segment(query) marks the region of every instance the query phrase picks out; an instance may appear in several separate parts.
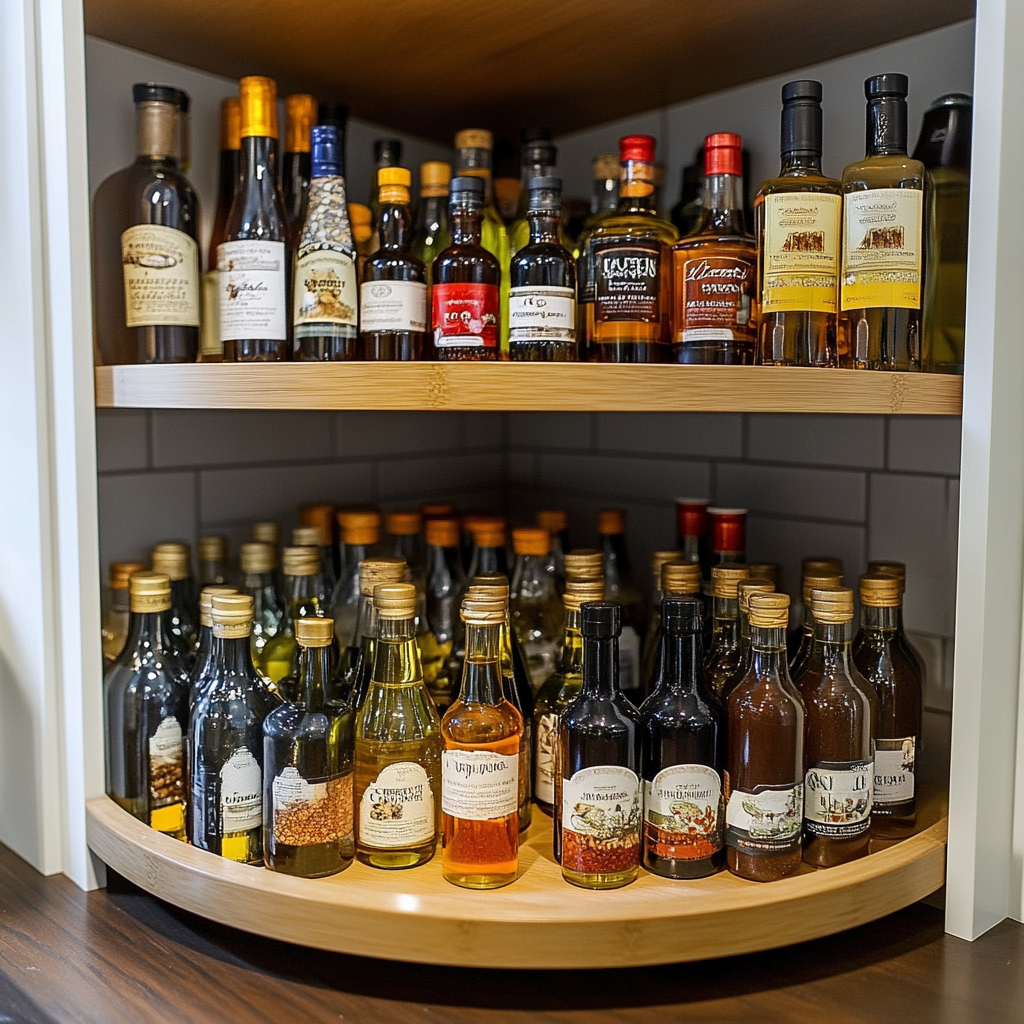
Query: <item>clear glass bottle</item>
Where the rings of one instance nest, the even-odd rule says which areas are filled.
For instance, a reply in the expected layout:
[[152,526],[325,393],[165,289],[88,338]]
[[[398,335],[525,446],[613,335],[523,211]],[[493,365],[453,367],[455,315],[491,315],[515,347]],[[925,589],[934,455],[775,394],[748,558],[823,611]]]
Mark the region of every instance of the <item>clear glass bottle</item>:
[[641,676],[646,694],[650,694],[656,679],[660,677],[662,669],[663,641],[663,628],[661,612],[663,599],[667,596],[684,597],[695,594],[703,601],[700,594],[701,586],[700,566],[695,563],[682,561],[678,551],[664,551],[652,553],[653,587],[653,599],[641,657]]
[[563,630],[564,612],[554,585],[554,580],[547,567],[551,544],[550,535],[546,529],[539,527],[513,529],[513,543],[516,556],[516,565],[511,584],[511,623],[525,655],[532,690],[535,694],[555,669],[557,662],[557,646]]
[[350,708],[329,699],[331,648],[334,622],[327,618],[305,618],[296,623],[296,638],[300,651],[299,702],[281,705],[263,721],[263,857],[266,868],[299,877],[316,878],[336,874],[350,865],[354,856],[353,751],[353,714]]
[[556,592],[561,596],[565,588],[565,553],[570,549],[569,536],[569,521],[567,511],[559,509],[543,509],[537,513],[536,522],[537,526],[548,530],[551,537],[551,548],[548,561],[548,571],[553,574]]
[[240,566],[242,574],[241,591],[253,598],[254,606],[254,617],[252,635],[252,655],[257,668],[261,669],[264,648],[270,639],[275,636],[280,627],[284,613],[279,601],[275,584],[276,550],[274,546],[259,542],[244,542],[240,547]]
[[328,536],[320,526],[304,526],[293,529],[291,538],[293,547],[308,547],[316,550],[318,559],[318,572],[315,586],[318,599],[322,608],[326,608],[337,584],[334,573],[332,551]]
[[792,678],[797,678],[803,671],[810,657],[814,640],[814,620],[811,604],[811,592],[815,589],[843,586],[843,575],[836,571],[834,565],[826,568],[824,564],[830,560],[811,560],[813,572],[805,571],[802,580],[801,588],[803,603],[803,621],[798,648],[789,659],[789,670]]
[[435,518],[426,521],[427,560],[426,575],[426,615],[428,630],[420,635],[420,648],[425,684],[441,714],[455,699],[461,678],[461,661],[457,673],[448,663],[453,651],[453,643],[459,628],[459,609],[466,582],[459,550],[459,523],[455,518]]
[[219,667],[220,645],[216,644],[213,632],[212,600],[215,595],[236,594],[237,589],[227,586],[217,585],[203,588],[200,594],[199,639],[196,657],[189,674],[189,710],[193,706],[198,696]]
[[227,582],[228,545],[227,538],[220,536],[199,536],[197,543],[198,565],[199,565],[198,582],[200,588],[212,585],[221,585]]
[[[428,289],[432,284],[433,264],[437,256],[452,243],[448,222],[449,184],[452,174],[451,164],[440,161],[428,161],[420,164],[420,191],[413,232],[412,253],[423,261]],[[428,298],[428,316],[432,306]]]
[[385,532],[388,536],[387,555],[403,559],[407,564],[409,572],[408,582],[414,582],[419,593],[423,590],[426,560],[426,554],[423,535],[423,517],[420,511],[408,509],[388,512],[385,516]]
[[317,549],[308,547],[286,547],[283,552],[283,568],[287,601],[278,631],[263,647],[259,667],[261,674],[274,683],[285,700],[294,701],[298,700],[298,651],[295,636],[295,622],[303,617],[323,617],[324,611],[317,595],[317,581],[320,565]]
[[377,557],[380,542],[381,514],[374,510],[348,510],[339,514],[343,552],[343,570],[331,599],[331,616],[334,620],[341,661],[339,671],[342,676],[346,675],[354,662],[360,642],[357,630],[361,595],[360,582],[360,562]]
[[712,567],[711,591],[713,611],[713,623],[711,639],[704,666],[704,678],[706,686],[719,700],[723,700],[723,688],[740,665],[741,653],[738,619],[738,583],[749,578],[749,570],[746,565],[731,564]]
[[287,602],[287,598],[281,566],[281,529],[279,523],[271,521],[253,523],[250,529],[250,539],[255,542],[266,543],[270,544],[274,551],[274,583],[277,595],[278,606],[282,609],[282,616]]
[[129,581],[131,575],[145,570],[144,564],[136,562],[111,562],[109,567],[110,585],[110,599],[104,614],[101,630],[104,670],[116,659],[123,649],[127,635],[130,614]]
[[317,122],[318,109],[316,99],[310,94],[293,94],[285,97],[285,144],[281,171],[285,212],[292,236],[297,238],[304,225],[308,208],[311,178],[311,129]]
[[751,655],[751,638],[749,616],[749,601],[751,594],[759,592],[766,593],[773,592],[776,588],[775,584],[769,580],[749,578],[739,580],[737,584],[737,616],[739,643],[735,666],[731,674],[727,676],[723,684],[720,698],[724,705],[732,691],[746,675],[750,667]]
[[195,582],[191,572],[190,546],[181,542],[163,542],[154,546],[151,557],[152,570],[167,575],[171,582],[171,604],[166,616],[170,639],[186,667],[191,667],[198,642],[197,635],[197,600]]
[[505,522],[501,517],[488,516],[474,519],[470,524],[469,528],[473,541],[473,546],[466,575],[471,578],[484,573],[500,573],[510,576],[506,546],[506,533]]
[[646,611],[643,600],[632,579],[626,544],[626,512],[621,509],[604,509],[599,512],[598,531],[600,535],[604,557],[605,599],[610,602],[618,602],[621,607],[621,630],[617,645],[619,660],[619,682],[623,694],[636,704],[642,700],[643,680],[640,673],[641,639],[646,633]]

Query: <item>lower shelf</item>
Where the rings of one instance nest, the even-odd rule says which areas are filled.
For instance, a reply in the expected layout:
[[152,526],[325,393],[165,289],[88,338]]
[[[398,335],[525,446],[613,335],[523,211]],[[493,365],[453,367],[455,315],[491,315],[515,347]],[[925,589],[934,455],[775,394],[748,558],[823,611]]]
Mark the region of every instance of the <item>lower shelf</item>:
[[919,809],[917,833],[900,842],[884,844],[859,861],[820,872],[809,869],[792,878],[766,884],[746,882],[725,872],[697,881],[671,882],[641,871],[638,881],[622,889],[605,892],[584,891],[564,882],[551,854],[551,820],[537,812],[520,856],[522,876],[510,886],[484,893],[459,889],[442,879],[439,853],[427,866],[390,873],[356,863],[339,875],[319,880],[300,879],[225,860],[154,832],[104,796],[88,802],[88,846],[113,869],[147,891],[185,910],[263,936],[327,950],[394,960],[446,965],[503,968],[587,968],[633,966],[698,960],[783,946],[849,929],[900,909],[936,891],[945,879],[946,808],[944,796],[925,793]]

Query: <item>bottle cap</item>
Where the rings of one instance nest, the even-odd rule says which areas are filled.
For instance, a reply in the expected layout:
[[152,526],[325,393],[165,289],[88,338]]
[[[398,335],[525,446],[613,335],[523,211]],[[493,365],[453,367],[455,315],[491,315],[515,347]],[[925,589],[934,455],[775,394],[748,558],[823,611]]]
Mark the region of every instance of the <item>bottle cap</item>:
[[280,544],[281,529],[279,523],[268,521],[264,521],[253,524],[250,531],[252,540],[271,544],[276,547]]
[[751,579],[768,580],[777,588],[781,578],[781,567],[779,563],[773,562],[765,562],[763,563],[752,563],[748,565]]
[[460,613],[462,620],[467,623],[477,625],[500,624],[505,623],[506,607],[505,601],[472,597],[467,596],[462,603]]
[[506,538],[505,525],[502,519],[481,519],[473,522],[469,528],[475,545],[481,548],[494,548],[504,546]]
[[618,154],[602,154],[594,158],[593,163],[593,177],[595,181],[618,180],[620,176],[620,159]]
[[154,546],[152,553],[152,567],[155,572],[164,573],[172,582],[188,578],[191,574],[190,569],[190,553],[188,544],[178,542],[164,542]]
[[510,593],[510,585],[508,577],[504,574],[499,572],[481,573],[474,576],[470,582],[470,589],[476,589],[487,592],[491,600],[495,597],[507,601]]
[[745,530],[747,515],[747,509],[709,507],[708,512],[711,521],[712,549],[715,553],[736,554],[745,554]]
[[419,170],[420,178],[420,187],[421,195],[425,197],[447,195],[449,183],[452,175],[450,164],[442,161],[427,161],[422,163]]
[[339,514],[338,518],[341,528],[341,538],[343,543],[347,545],[371,545],[376,544],[380,541],[381,515],[376,511],[348,511]]
[[556,191],[560,194],[562,190],[562,179],[554,176],[541,176],[530,178],[527,183],[527,188],[530,192],[543,191]]
[[450,198],[454,201],[458,198],[463,201],[476,201],[483,202],[485,191],[483,178],[462,175],[451,179],[449,187]]
[[897,577],[874,571],[870,571],[859,579],[860,600],[863,605],[873,607],[899,607],[902,602],[902,583]]
[[240,544],[240,566],[243,573],[263,573],[272,572],[276,565],[276,547],[268,543],[256,541],[251,541]]
[[843,586],[843,578],[841,574],[822,573],[814,575],[805,575],[802,580],[802,593],[803,603],[806,607],[810,607],[811,601],[811,594],[814,589],[821,589]]
[[253,599],[248,594],[214,594],[211,601],[211,614],[214,637],[237,639],[251,634],[253,615]]
[[380,618],[389,619],[407,619],[415,616],[417,600],[416,588],[414,584],[397,581],[381,581],[374,586],[372,593],[374,606]]
[[422,532],[422,516],[420,512],[415,510],[398,510],[387,513],[385,520],[385,527],[388,534],[395,536],[414,536]]
[[811,557],[802,559],[801,575],[826,575],[831,576],[843,574],[843,564],[841,559],[825,557]]
[[744,580],[740,580],[737,585],[737,597],[739,610],[742,615],[749,615],[749,599],[752,593],[768,593],[775,590],[775,584],[769,580],[749,578]]
[[656,585],[660,584],[661,574],[661,570],[664,565],[671,562],[683,561],[683,557],[682,553],[674,549],[653,551],[650,562],[652,573],[654,574]]
[[782,89],[783,111],[781,121],[781,139],[780,152],[784,157],[790,154],[806,154],[820,156],[822,149],[822,113],[821,109],[822,89],[821,83],[813,80],[798,80],[784,85]]
[[308,94],[291,94],[285,98],[286,126],[286,135],[285,150],[289,152],[310,152],[311,144],[311,131],[317,119],[317,104],[315,98]]
[[145,565],[140,562],[111,562],[109,568],[110,585],[113,590],[127,590],[129,586],[129,579],[135,573],[145,571]]
[[837,586],[838,587],[814,588],[811,592],[811,610],[816,621],[828,624],[842,624],[852,620],[854,611],[853,590],[847,587]]
[[180,108],[182,104],[183,92],[176,87],[152,83],[135,83],[132,88],[133,103],[155,102],[168,103]]
[[317,178],[330,177],[341,177],[343,173],[343,155],[340,132],[334,124],[322,124],[311,128],[311,177]]
[[254,136],[277,137],[277,91],[276,82],[271,78],[260,76],[245,76],[239,81],[240,113],[240,134],[242,138]]
[[674,596],[664,598],[661,606],[662,620],[665,631],[673,635],[687,635],[701,632],[703,620],[703,604],[699,597],[678,597]]
[[299,511],[301,525],[305,527],[313,526],[320,528],[323,534],[329,538],[333,535],[336,508],[334,504],[323,502],[302,504]]
[[615,602],[603,602],[586,602],[581,605],[581,617],[580,630],[583,637],[598,638],[605,638],[618,637],[621,633],[621,606]]
[[450,518],[427,518],[425,526],[426,543],[431,546],[448,547],[456,547],[459,543],[459,525],[457,520]]
[[563,603],[566,611],[578,611],[584,603],[602,602],[604,598],[605,586],[603,578],[585,578],[581,579],[568,580],[566,584],[566,590],[563,596]]
[[777,629],[784,629],[788,626],[790,598],[784,593],[758,591],[750,595],[748,605],[748,615],[751,626],[760,628]]
[[165,573],[141,571],[133,574],[129,579],[130,611],[137,613],[157,613],[170,609],[171,605],[170,579]]
[[518,555],[545,556],[551,551],[551,539],[550,532],[542,527],[525,527],[513,529],[512,534],[514,552]]
[[706,176],[721,174],[742,175],[742,139],[740,135],[728,132],[720,132],[706,136],[704,142],[704,168]]
[[564,561],[567,581],[573,579],[585,579],[600,578],[603,582],[604,576],[604,557],[601,551],[594,549],[574,549],[565,555]]
[[708,531],[708,508],[710,503],[707,499],[685,498],[676,498],[677,536],[682,537],[705,537]]
[[317,575],[320,570],[320,555],[317,547],[303,546],[284,547],[282,555],[282,569],[285,576],[310,576]]
[[212,611],[212,600],[215,595],[237,594],[236,588],[222,585],[205,586],[201,591],[199,601],[199,609],[200,625],[209,627],[213,626]]
[[332,644],[334,636],[334,620],[326,617],[310,616],[297,619],[295,623],[295,639],[300,646],[307,647],[327,647]]
[[782,88],[782,103],[787,103],[804,100],[820,103],[823,95],[821,82],[812,80],[797,80],[785,84]]
[[304,526],[293,529],[292,534],[292,546],[304,546],[317,547],[326,546],[329,542],[328,538],[320,526]]
[[221,150],[240,150],[240,129],[241,125],[240,102],[237,96],[223,98],[221,105]]
[[377,182],[378,186],[404,186],[407,190],[411,184],[411,172],[407,168],[396,166],[386,166],[378,169],[377,174]]
[[200,536],[197,542],[198,557],[201,562],[224,561],[227,556],[227,538],[220,536]]
[[537,525],[548,530],[553,534],[561,533],[567,530],[569,522],[568,514],[565,510],[546,509],[538,512],[536,518]]
[[711,590],[713,598],[737,600],[737,586],[740,581],[749,578],[749,568],[745,565],[737,564],[715,565],[711,571]]
[[456,133],[454,140],[455,149],[465,149],[469,148],[493,150],[493,133],[485,129],[465,129]]
[[906,577],[906,565],[902,562],[877,560],[868,561],[868,573],[879,573],[897,578],[901,583],[901,590],[905,589]]
[[321,101],[318,106],[317,119],[318,126],[331,126],[336,128],[341,132],[345,131],[349,114],[348,108],[345,104],[331,101]]
[[699,594],[701,586],[701,569],[698,563],[671,561],[664,564],[661,569],[660,588],[664,596],[681,596],[687,594]]
[[372,212],[369,207],[363,204],[355,203],[349,203],[347,207],[350,221],[353,226],[370,227],[372,223]]
[[603,509],[599,511],[598,522],[598,531],[601,536],[626,534],[626,513],[624,509]]
[[653,164],[656,144],[656,140],[651,135],[638,134],[622,137],[619,142],[620,162],[632,161]]
[[867,78],[864,85],[866,99],[872,100],[884,97],[890,97],[905,98],[909,91],[909,80],[906,75],[898,73],[884,73]]
[[380,584],[391,583],[401,583],[405,581],[407,565],[404,559],[395,557],[383,557],[359,561],[359,579],[360,593],[365,596],[372,596],[375,592],[375,587]]
[[455,516],[456,510],[454,505],[447,503],[438,503],[425,503],[421,505],[421,511],[425,519],[436,518],[449,518]]

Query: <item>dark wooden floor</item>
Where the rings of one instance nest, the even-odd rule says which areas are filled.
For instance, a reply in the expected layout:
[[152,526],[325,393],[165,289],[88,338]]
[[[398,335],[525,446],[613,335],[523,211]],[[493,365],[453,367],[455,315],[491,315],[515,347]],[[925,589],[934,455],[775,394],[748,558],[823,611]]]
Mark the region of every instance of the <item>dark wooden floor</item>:
[[0,846],[0,1024],[315,1024],[344,1021],[348,1024],[526,1024],[635,1024],[811,1022],[818,1024],[996,1024],[1024,1022],[1024,926],[1006,922],[972,944],[943,935],[941,912],[923,904],[843,935],[788,949],[720,961],[655,968],[551,973],[429,968],[323,953],[256,938],[176,910],[116,878],[107,890],[84,894],[62,877],[44,878]]

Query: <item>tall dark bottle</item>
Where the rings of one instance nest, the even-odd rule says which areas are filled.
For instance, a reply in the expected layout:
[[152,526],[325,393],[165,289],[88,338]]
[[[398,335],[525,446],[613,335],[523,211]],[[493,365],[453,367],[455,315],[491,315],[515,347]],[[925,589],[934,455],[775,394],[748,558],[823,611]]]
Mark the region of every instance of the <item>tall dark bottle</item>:
[[411,252],[412,224],[409,210],[411,175],[409,170],[399,167],[386,167],[378,171],[379,198],[378,227],[379,249],[365,262],[360,289],[360,323],[362,358],[371,361],[409,361],[424,358],[427,345],[427,289],[424,263]]
[[285,144],[281,172],[285,211],[293,238],[297,237],[306,220],[311,178],[311,130],[317,119],[317,103],[313,96],[306,94],[292,94],[285,98],[286,129],[285,134]]
[[723,784],[726,751],[724,710],[715,696],[705,688],[702,678],[702,602],[697,594],[686,598],[664,597],[661,613],[664,631],[661,670],[651,694],[641,707],[641,773],[644,789],[643,865],[655,874],[678,879],[705,877],[721,869],[725,860],[724,844],[725,792]]
[[109,176],[100,184],[93,201],[93,234],[94,330],[102,359],[105,364],[188,362],[196,360],[199,343],[200,305],[200,266],[197,240],[198,202],[195,191],[179,165],[179,111],[184,95],[178,88],[142,83],[132,86],[137,120],[137,157],[135,162]]
[[598,527],[604,558],[605,599],[620,604],[621,620],[621,631],[617,645],[619,658],[619,680],[622,691],[629,699],[639,703],[642,698],[644,681],[641,677],[641,639],[646,633],[646,611],[643,600],[632,579],[626,542],[626,512],[621,509],[602,509],[599,513]]
[[448,163],[437,161],[427,161],[420,164],[420,193],[416,211],[412,252],[424,262],[428,287],[432,284],[433,263],[437,255],[449,246],[451,241],[448,219],[449,193],[449,184],[451,177],[451,167]]
[[268,78],[253,76],[240,79],[240,112],[241,166],[238,187],[229,215],[223,241],[218,247],[220,333],[226,361],[279,361],[288,357],[288,328],[287,303],[289,230],[277,170],[277,140],[278,128],[276,83]]

